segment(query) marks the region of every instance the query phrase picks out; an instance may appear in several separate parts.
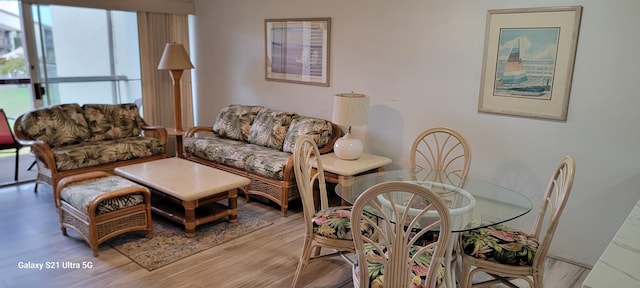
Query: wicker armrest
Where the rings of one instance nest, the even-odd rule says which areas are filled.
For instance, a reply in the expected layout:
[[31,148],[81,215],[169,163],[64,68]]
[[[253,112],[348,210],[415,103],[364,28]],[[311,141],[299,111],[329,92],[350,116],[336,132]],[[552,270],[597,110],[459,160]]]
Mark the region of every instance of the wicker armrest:
[[215,133],[213,131],[213,127],[209,126],[196,126],[189,129],[185,132],[184,137],[193,137],[199,132]]

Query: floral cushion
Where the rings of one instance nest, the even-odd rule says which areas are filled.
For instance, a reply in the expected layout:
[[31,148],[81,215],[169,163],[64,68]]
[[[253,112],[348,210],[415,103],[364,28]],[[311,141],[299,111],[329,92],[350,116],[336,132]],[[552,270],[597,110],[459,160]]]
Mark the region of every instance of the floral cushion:
[[91,134],[87,123],[82,113],[81,107],[77,104],[64,104],[27,112],[24,116],[18,128],[25,134],[32,139],[43,141],[52,147],[58,147],[71,144],[79,143],[89,138]]
[[53,150],[56,166],[59,171],[71,170],[80,168],[84,168],[126,160],[134,159],[163,154],[165,150],[164,143],[157,138],[145,137],[132,137],[124,139],[108,140],[97,142],[87,142],[55,148]]
[[121,139],[140,135],[143,121],[139,114],[138,107],[133,103],[127,103],[123,104],[86,104],[82,106],[84,116],[87,120],[92,135],[89,141],[97,141]]
[[283,112],[270,109],[264,107],[257,115],[251,127],[247,141],[251,143],[279,150],[282,150],[285,137],[294,115],[294,113]]
[[[284,180],[284,171],[291,154],[277,150],[256,145],[252,145],[253,147],[252,155],[246,159],[245,168],[244,168],[247,172],[263,176],[271,179]],[[293,179],[295,173],[291,173],[289,180]]]
[[530,235],[524,232],[512,228],[505,225],[496,225],[486,228],[477,229],[462,233],[461,238],[461,242],[464,253],[474,257],[504,264],[523,266],[532,264],[539,245],[538,241]]
[[[314,234],[332,239],[353,240],[353,235],[351,229],[350,219],[351,215],[351,206],[337,206],[316,212],[313,219],[313,228]],[[361,233],[368,237],[374,234],[374,229],[368,224],[364,224]],[[370,218],[375,222],[378,220],[372,214]]]
[[229,105],[221,110],[213,126],[213,131],[220,136],[236,140],[247,141],[251,127],[251,126],[258,113],[263,108],[259,106]]
[[[224,152],[230,150],[219,150],[225,147],[231,147],[248,144],[247,142],[220,137],[217,135],[206,137],[187,137],[183,139],[183,147],[186,152],[199,158],[201,158],[216,162],[222,158],[230,158],[219,154]],[[233,157],[237,159],[239,157]]]
[[[412,275],[406,280],[410,283],[409,287],[424,287],[422,286],[429,272],[432,255],[431,253],[423,253],[418,256],[412,266]],[[384,288],[384,265],[381,263],[371,261],[367,261],[369,277],[369,287]],[[367,255],[367,258],[380,258],[380,251],[376,250],[371,244],[365,243],[364,246],[364,250]],[[443,279],[445,270],[443,265],[441,265],[438,274],[438,278],[436,281],[436,287],[443,287]],[[353,267],[355,276],[358,277],[359,273],[360,273],[358,259],[356,256]],[[409,256],[412,257],[414,256],[419,247],[414,245],[409,250]],[[383,253],[387,253],[387,247],[382,246]]]
[[[118,176],[111,176],[107,177],[103,177],[81,181],[69,184],[63,188],[60,195],[61,199],[80,211],[88,213],[88,207],[95,198],[103,194],[114,191],[135,187],[140,189],[147,190],[147,188]],[[105,200],[100,203],[96,210],[96,215],[102,214],[137,205],[144,202],[144,197],[140,194],[131,194]]]
[[292,121],[285,138],[282,151],[294,153],[295,143],[299,136],[304,135],[310,135],[313,139],[319,148],[324,147],[329,141],[333,132],[331,124],[326,120],[307,117],[295,117]]

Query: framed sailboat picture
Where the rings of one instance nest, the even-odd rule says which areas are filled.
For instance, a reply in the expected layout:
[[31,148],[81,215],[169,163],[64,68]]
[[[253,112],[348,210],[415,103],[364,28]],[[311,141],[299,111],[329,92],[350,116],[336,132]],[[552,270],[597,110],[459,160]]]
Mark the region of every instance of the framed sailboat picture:
[[488,10],[485,37],[485,43],[478,111],[483,112],[566,121],[582,7],[577,5],[567,7],[556,7]]

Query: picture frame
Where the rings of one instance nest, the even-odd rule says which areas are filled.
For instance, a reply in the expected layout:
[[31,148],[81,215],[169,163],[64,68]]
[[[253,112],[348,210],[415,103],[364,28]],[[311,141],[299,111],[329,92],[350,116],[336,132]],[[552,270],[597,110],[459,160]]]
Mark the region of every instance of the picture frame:
[[482,69],[478,111],[483,112],[555,120],[566,121],[582,10],[582,6],[569,6],[565,7],[555,7],[488,10],[486,22],[484,55]]
[[266,19],[264,24],[265,34],[265,79],[269,81],[276,81],[329,87],[330,83],[330,46],[331,18],[292,18],[290,19]]

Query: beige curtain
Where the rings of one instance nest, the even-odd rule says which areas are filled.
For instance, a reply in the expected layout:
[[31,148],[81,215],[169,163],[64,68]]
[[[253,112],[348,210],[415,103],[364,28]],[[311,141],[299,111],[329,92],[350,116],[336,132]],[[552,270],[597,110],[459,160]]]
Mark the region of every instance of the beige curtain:
[[[173,104],[173,85],[169,71],[159,71],[157,67],[166,43],[173,42],[181,43],[189,52],[189,39],[187,15],[142,12],[138,12],[138,24],[141,68],[142,90],[142,99],[144,118],[150,125],[161,125],[167,127],[175,127]],[[188,129],[194,125],[191,77],[191,70],[185,70],[181,80],[181,101],[183,129]]]

